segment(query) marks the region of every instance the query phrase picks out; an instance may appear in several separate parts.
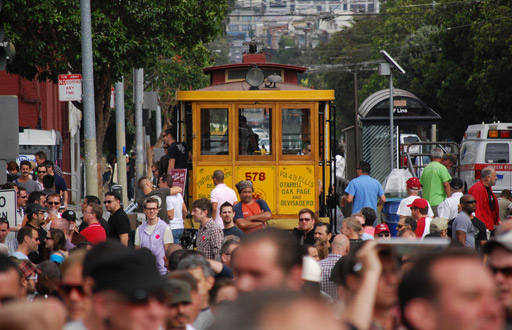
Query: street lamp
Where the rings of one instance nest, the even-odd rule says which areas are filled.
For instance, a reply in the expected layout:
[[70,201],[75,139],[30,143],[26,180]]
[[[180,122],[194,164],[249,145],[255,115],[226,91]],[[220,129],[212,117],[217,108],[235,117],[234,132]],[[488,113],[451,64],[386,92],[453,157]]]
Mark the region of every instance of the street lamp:
[[389,94],[390,92],[389,101],[389,110],[390,132],[390,150],[391,154],[390,158],[391,172],[394,168],[394,159],[393,161],[394,153],[394,141],[393,137],[394,133],[393,112],[393,75],[392,73],[393,69],[405,75],[405,70],[384,50],[379,51],[383,56],[387,63],[380,63],[379,68],[379,75],[389,75]]

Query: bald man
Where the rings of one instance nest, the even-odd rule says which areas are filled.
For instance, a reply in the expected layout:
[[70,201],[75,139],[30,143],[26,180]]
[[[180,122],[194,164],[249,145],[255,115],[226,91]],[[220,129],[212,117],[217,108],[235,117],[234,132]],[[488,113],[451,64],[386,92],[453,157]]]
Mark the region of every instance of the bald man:
[[331,246],[332,252],[328,254],[327,258],[320,260],[321,271],[321,278],[320,285],[322,290],[334,299],[338,298],[336,287],[336,284],[330,280],[330,276],[333,268],[338,260],[349,253],[350,246],[350,242],[347,236],[340,234],[335,236]]

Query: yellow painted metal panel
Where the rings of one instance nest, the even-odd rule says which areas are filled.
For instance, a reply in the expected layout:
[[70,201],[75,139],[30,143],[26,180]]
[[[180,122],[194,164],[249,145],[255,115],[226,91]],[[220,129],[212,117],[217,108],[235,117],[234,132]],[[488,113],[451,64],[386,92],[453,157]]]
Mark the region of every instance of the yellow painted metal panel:
[[299,165],[295,166],[292,165],[288,166],[279,166],[278,187],[278,204],[279,214],[297,214],[303,208],[308,208],[315,210],[315,171],[313,165]]
[[231,188],[234,189],[233,182],[233,174],[231,166],[224,166],[221,165],[217,166],[197,166],[195,174],[196,195],[193,199],[206,198],[210,199],[210,194],[214,187],[212,176],[215,170],[222,170],[224,173],[224,183]]
[[291,91],[177,91],[177,101],[250,101],[319,101],[334,100],[334,90],[295,90]]
[[235,169],[235,182],[238,182],[242,180],[252,180],[254,187],[254,194],[255,198],[262,199],[267,203],[273,214],[276,214],[276,198],[275,191],[276,193],[275,180],[275,166],[237,166]]

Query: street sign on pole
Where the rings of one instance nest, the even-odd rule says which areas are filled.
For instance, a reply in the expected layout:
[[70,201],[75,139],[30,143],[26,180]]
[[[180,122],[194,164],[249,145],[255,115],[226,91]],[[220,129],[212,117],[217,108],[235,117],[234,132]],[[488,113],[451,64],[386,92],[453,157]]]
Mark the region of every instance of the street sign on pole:
[[17,225],[16,220],[17,220],[16,211],[16,207],[17,195],[16,190],[12,189],[7,190],[0,190],[0,217],[4,217],[8,219],[10,227],[14,227]]
[[67,74],[58,76],[59,82],[59,101],[82,101],[82,78],[81,74]]

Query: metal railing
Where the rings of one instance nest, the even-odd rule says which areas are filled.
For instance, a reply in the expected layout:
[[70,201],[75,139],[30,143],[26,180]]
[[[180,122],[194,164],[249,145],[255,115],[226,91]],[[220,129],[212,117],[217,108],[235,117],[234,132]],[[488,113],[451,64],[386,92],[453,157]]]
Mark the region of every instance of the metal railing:
[[[449,153],[455,155],[457,159],[457,162],[449,171],[451,175],[458,174],[455,176],[460,177],[460,145],[454,142],[448,141],[439,141],[435,142],[416,142],[409,144],[402,144],[406,152],[400,151],[400,168],[407,168],[414,177],[420,177],[423,169],[430,163],[430,152],[433,148],[438,147],[442,149],[444,153]],[[415,146],[419,146],[420,153],[411,153],[410,150]],[[407,165],[403,166],[403,157],[407,157]],[[424,146],[431,146],[428,148],[424,148]],[[427,160],[423,157],[428,157],[428,162]],[[424,149],[429,150],[424,152]],[[413,162],[413,157],[414,159],[414,165]]]

